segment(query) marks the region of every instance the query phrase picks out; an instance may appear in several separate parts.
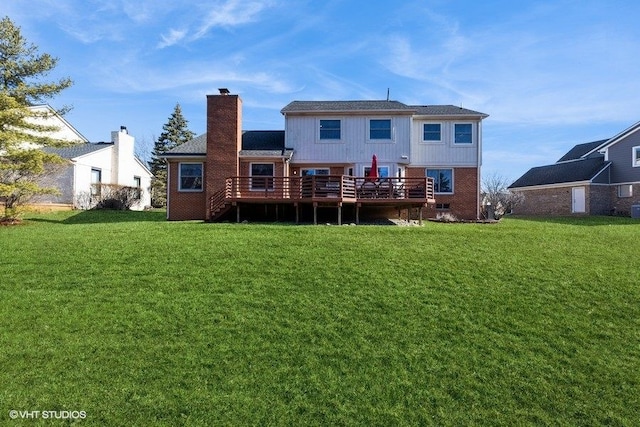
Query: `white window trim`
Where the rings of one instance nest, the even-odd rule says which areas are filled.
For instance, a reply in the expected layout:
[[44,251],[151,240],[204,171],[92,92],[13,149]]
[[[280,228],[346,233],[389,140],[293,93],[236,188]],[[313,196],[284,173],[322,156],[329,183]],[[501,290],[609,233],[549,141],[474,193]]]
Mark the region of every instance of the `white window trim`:
[[[366,121],[366,142],[373,144],[384,144],[395,143],[395,120],[391,117],[368,117]],[[371,139],[371,120],[388,120],[390,123],[390,139]]]
[[[203,192],[205,187],[204,178],[204,167],[203,162],[178,162],[178,192],[191,192],[193,193],[198,192]],[[186,165],[196,165],[196,164],[201,166],[201,175],[200,177],[202,181],[201,188],[199,189],[188,189],[190,188],[184,189],[182,187],[182,174],[181,167],[183,164]]]
[[640,156],[639,151],[640,153],[640,146],[635,146],[633,147],[632,148],[632,167],[640,167],[640,157],[637,156]]
[[[476,133],[475,127],[473,122],[453,122],[451,129],[451,140],[453,145],[458,146],[464,146],[469,147],[475,145],[476,141],[475,133]],[[456,142],[456,130],[455,132],[456,125],[471,125],[471,143],[462,143]]]
[[[275,177],[275,163],[271,162],[251,162],[250,164],[249,171],[250,177],[253,178],[252,170],[254,164],[259,165],[272,165],[272,173],[271,178]],[[253,188],[253,182],[251,178],[250,182],[249,189],[251,191],[258,191],[262,192],[267,191],[275,191],[275,184],[273,181],[271,188]],[[259,175],[259,177],[267,177],[269,176],[263,175]]]
[[[420,139],[421,143],[426,144],[442,144],[444,141],[443,135],[444,125],[442,122],[422,122],[420,128]],[[440,139],[438,140],[425,140],[424,137],[424,126],[427,125],[436,125],[434,124],[440,125]]]
[[424,172],[426,177],[428,177],[427,172],[429,170],[451,170],[451,187],[452,191],[450,192],[435,192],[435,194],[448,195],[454,195],[455,193],[455,169],[451,167],[428,167],[427,169],[426,167]]
[[[316,143],[323,144],[337,144],[344,143],[343,134],[344,136],[344,119],[337,117],[324,117],[317,120],[316,126],[317,130],[317,139]],[[336,120],[340,122],[340,139],[325,139],[321,138],[321,122],[326,120]]]

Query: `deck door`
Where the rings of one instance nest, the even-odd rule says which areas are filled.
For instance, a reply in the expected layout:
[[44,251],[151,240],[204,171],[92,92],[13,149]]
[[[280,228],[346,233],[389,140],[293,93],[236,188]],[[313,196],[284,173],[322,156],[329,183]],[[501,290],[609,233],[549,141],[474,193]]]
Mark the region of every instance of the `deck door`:
[[585,187],[573,187],[572,190],[572,213],[586,213],[585,194]]

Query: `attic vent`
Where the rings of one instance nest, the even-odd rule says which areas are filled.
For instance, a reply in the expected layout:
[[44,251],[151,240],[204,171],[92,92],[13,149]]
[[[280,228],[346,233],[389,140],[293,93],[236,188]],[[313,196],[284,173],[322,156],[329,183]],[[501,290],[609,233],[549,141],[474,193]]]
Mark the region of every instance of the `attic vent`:
[[220,95],[227,95],[231,92],[226,88],[219,88]]

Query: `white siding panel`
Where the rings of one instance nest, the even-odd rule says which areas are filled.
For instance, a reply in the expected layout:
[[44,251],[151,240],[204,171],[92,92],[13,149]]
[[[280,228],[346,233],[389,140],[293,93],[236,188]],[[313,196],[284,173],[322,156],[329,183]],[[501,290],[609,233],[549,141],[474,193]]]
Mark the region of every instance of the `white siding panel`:
[[[470,123],[467,121],[445,121],[417,120],[413,122],[412,130],[411,161],[411,166],[431,166],[440,165],[463,166],[476,166],[478,162],[479,125],[476,121],[472,123],[473,139],[473,144],[454,144],[454,123]],[[441,142],[431,143],[427,143],[423,142],[423,123],[441,123]]]
[[75,173],[75,194],[90,192],[91,186],[91,169],[96,168],[101,170],[102,183],[107,184],[115,183],[112,180],[112,156],[113,146],[79,157],[76,162]]
[[[287,116],[286,121],[286,146],[294,149],[293,163],[351,163],[356,164],[370,162],[374,153],[381,162],[396,162],[401,161],[402,156],[409,156],[410,152],[411,124],[410,118],[406,116],[388,116],[392,121],[392,141],[377,142],[368,140],[368,123],[370,118],[365,116],[337,117],[332,116],[322,117],[322,119],[341,119],[341,141],[319,140],[319,117],[295,116]],[[382,118],[376,115],[376,119]]]

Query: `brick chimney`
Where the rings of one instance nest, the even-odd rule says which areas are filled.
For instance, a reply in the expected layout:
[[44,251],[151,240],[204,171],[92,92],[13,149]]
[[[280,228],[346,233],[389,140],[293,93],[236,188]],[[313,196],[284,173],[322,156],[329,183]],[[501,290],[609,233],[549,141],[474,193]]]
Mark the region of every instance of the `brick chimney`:
[[242,131],[242,101],[238,95],[231,95],[226,88],[221,88],[218,95],[207,95],[207,124],[206,189],[206,219],[210,218],[209,201],[212,195],[218,190],[224,188],[226,178],[239,175],[239,153],[241,149]]

